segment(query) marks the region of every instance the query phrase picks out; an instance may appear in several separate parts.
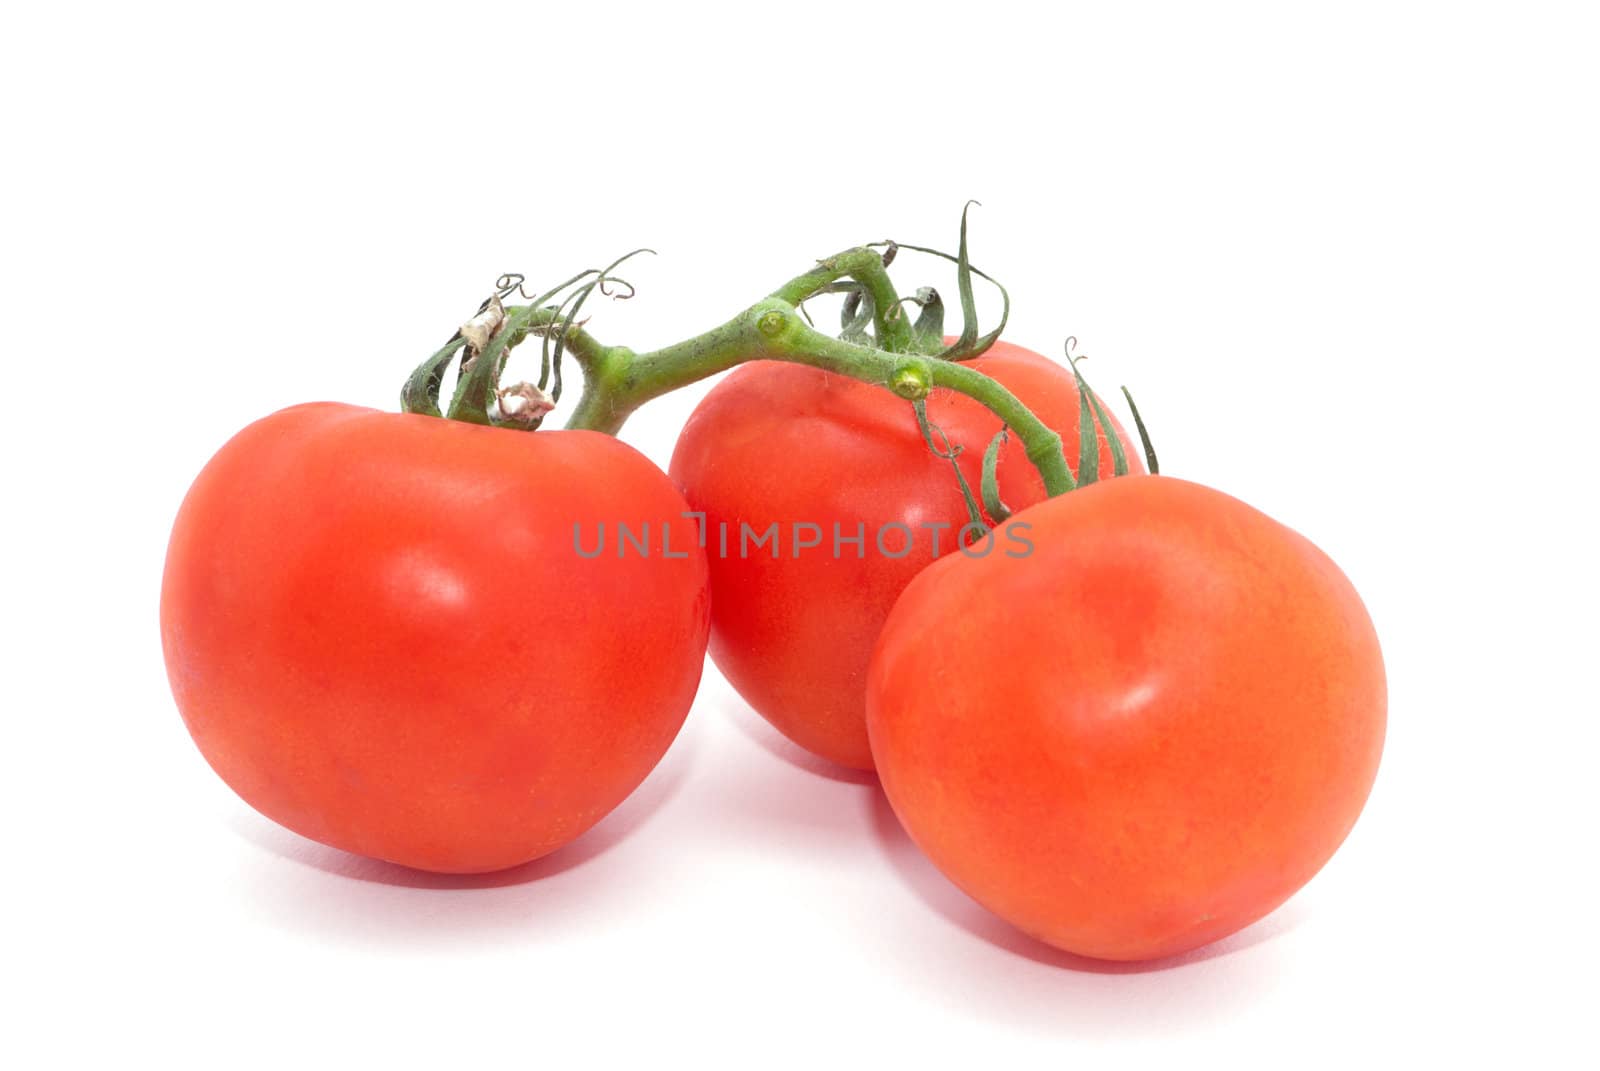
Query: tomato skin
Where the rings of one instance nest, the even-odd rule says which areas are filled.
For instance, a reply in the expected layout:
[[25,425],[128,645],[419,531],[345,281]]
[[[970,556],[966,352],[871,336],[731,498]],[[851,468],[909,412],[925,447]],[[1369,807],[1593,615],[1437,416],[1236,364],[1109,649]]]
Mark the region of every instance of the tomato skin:
[[1166,477],[1139,477],[1086,487],[1026,510],[1008,524],[1031,524],[1032,555],[938,562],[914,580],[894,608],[873,658],[867,722],[883,788],[910,836],[943,872],[981,904],[1032,935],[1070,952],[1112,960],[1152,959],[1190,950],[1235,932],[1278,906],[1318,871],[1351,830],[1375,779],[1385,730],[1387,688],[1376,634],[1357,593],[1332,561],[1300,535],[1221,492]]
[[[718,667],[745,700],[795,743],[835,763],[869,771],[873,764],[865,726],[865,682],[871,650],[896,598],[912,578],[933,560],[956,553],[955,536],[969,518],[949,462],[933,456],[923,440],[910,405],[885,389],[805,366],[759,361],[738,367],[700,402],[681,435],[669,468],[694,510],[705,513],[713,594],[711,654]],[[969,366],[1001,382],[1066,441],[1068,461],[1076,471],[1079,401],[1072,371],[1020,346],[999,342]],[[959,463],[976,497],[983,453],[1001,422],[976,401],[951,391],[937,390],[926,400],[929,419],[965,450]],[[1013,510],[1045,498],[1042,481],[1014,435],[1003,447],[997,473],[1002,498]],[[776,562],[765,549],[740,557],[740,524],[749,523],[758,533],[776,521],[785,544]],[[874,542],[882,525],[904,523],[916,538],[908,554],[898,559],[880,552]],[[823,532],[823,547],[793,555],[791,525],[816,524]],[[834,558],[834,523],[846,539],[864,525],[864,552],[842,542]],[[1113,416],[1132,472],[1143,472],[1139,453]],[[1111,446],[1101,429],[1100,471],[1112,473]],[[892,530],[884,537],[890,552],[899,552],[903,536]],[[729,553],[718,546],[722,525],[729,526]]]
[[[207,464],[188,493],[173,528],[163,581],[160,623],[169,676],[180,712],[205,758],[234,790],[261,813],[312,839],[357,853],[436,872],[489,872],[537,858],[574,839],[622,801],[652,769],[679,730],[698,686],[709,625],[707,568],[684,503],[665,475],[620,441],[590,432],[516,432],[326,402],[282,410],[242,430]],[[652,522],[653,554],[583,558],[574,551],[574,524],[582,522],[585,549],[593,549],[599,525]],[[659,556],[662,523],[669,524],[672,559]]]

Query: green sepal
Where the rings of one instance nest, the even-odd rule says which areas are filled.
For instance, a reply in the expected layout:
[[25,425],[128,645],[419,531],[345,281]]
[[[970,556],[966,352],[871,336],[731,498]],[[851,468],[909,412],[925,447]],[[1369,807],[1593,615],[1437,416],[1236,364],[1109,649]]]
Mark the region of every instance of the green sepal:
[[[1088,393],[1096,415],[1101,427],[1105,432],[1113,460],[1114,476],[1125,476],[1128,472],[1127,459],[1120,438],[1116,433],[1102,404],[1094,392],[1090,389]],[[1084,384],[1080,376],[1079,383]]]
[[[961,447],[951,444],[943,429],[931,423],[927,417],[925,399],[916,399],[912,404],[925,443],[935,456],[950,461],[968,514],[971,525],[985,532],[989,530],[983,519],[983,515],[957,460],[961,452]],[[935,432],[944,443],[942,449],[933,439]]]
[[[545,303],[562,291],[595,273],[593,269],[586,269],[531,300],[530,307],[542,307],[559,312],[560,306],[546,306]],[[541,370],[537,386],[542,391],[546,389],[551,375],[551,365],[550,332],[546,330],[541,332],[542,337],[541,352]],[[559,370],[556,375],[559,381]]]
[[450,419],[490,426],[493,422],[490,414],[499,380],[509,349],[524,339],[535,310],[533,306],[516,306],[508,310],[501,328],[475,357],[464,375],[459,377],[447,415]]
[[1069,343],[1068,359],[1076,380],[1079,397],[1079,420],[1080,462],[1077,474],[1077,481],[1079,486],[1096,482],[1099,477],[1099,450],[1093,411],[1090,399],[1091,391],[1077,368],[1076,359],[1071,356]]
[[962,330],[955,343],[940,353],[945,359],[958,360],[966,359],[981,351],[978,347],[978,325],[972,281],[972,273],[968,252],[968,211],[974,202],[970,201],[963,207],[957,261],[958,291],[962,314]]
[[[849,331],[853,323],[858,319],[863,292],[863,288],[858,284],[851,282],[842,291],[845,295],[840,307],[840,327],[841,335]],[[829,292],[831,286],[819,292]]]
[[[1078,365],[1079,358],[1075,358],[1071,352],[1076,340],[1069,337],[1066,346],[1066,354],[1074,375],[1080,399],[1080,483],[1098,480],[1098,435],[1094,426],[1096,419],[1100,429],[1104,430],[1112,457],[1114,477],[1128,474],[1127,456],[1121,442],[1102,403],[1082,375]],[[1083,466],[1093,474],[1086,478],[1082,476]],[[1092,461],[1086,461],[1089,455],[1092,444]],[[1088,417],[1091,406],[1093,417]]]
[[[624,262],[641,253],[650,253],[654,256],[655,251],[647,248],[638,248],[618,258],[596,274],[594,278],[571,294],[562,305],[567,311],[555,333],[555,342],[553,354],[550,345],[551,331],[543,331],[541,382],[542,390],[547,368],[553,377],[549,396],[553,402],[559,402],[562,391],[562,359],[565,354],[567,333],[576,322],[578,314],[592,292],[612,280],[610,273]],[[562,288],[558,288],[535,300],[535,304],[540,304]],[[580,279],[591,272],[585,272],[576,277]]]
[[944,328],[945,306],[937,290],[931,287],[923,287],[918,290],[914,299],[921,309],[913,325],[913,336],[920,352],[936,353],[944,348]]
[[[941,346],[936,355],[943,359],[961,361],[972,359],[987,351],[1002,333],[1009,320],[1009,295],[1005,287],[991,276],[971,265],[967,255],[967,208],[975,202],[969,202],[962,215],[961,238],[958,255],[954,256],[936,249],[899,242],[898,247],[937,256],[956,263],[963,315],[963,332],[956,342],[947,348],[942,346],[942,331],[940,337]],[[976,311],[971,282],[973,275],[985,279],[1000,291],[1003,303],[1002,313],[999,324],[991,331],[981,337],[977,336]]]
[[444,377],[457,352],[465,345],[466,339],[458,333],[443,347],[417,367],[403,386],[401,394],[401,411],[437,417],[443,416],[439,406],[439,398]]
[[985,509],[996,525],[1002,523],[1011,516],[1011,511],[1000,497],[997,478],[997,468],[1000,450],[1008,438],[1008,428],[1003,428],[995,435],[986,449],[983,459],[980,489]]
[[876,346],[875,342],[868,330],[876,321],[876,305],[871,295],[864,287],[856,286],[847,293],[841,311],[841,340],[864,346]]
[[1139,411],[1129,390],[1124,385],[1121,389],[1128,404],[1138,432],[1145,455],[1147,467],[1150,474],[1155,475],[1159,474],[1159,466],[1156,454]]
[[1096,482],[1098,478],[1098,438],[1095,432],[1093,413],[1085,391],[1080,387],[1080,412],[1079,416],[1080,460],[1076,476],[1078,487]]

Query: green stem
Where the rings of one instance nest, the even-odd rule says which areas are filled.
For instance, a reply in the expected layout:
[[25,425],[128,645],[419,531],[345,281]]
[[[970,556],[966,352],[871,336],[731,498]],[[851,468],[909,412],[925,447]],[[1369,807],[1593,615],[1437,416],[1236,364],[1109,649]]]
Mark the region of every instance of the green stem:
[[1027,456],[1043,477],[1047,493],[1053,496],[1074,489],[1075,482],[1063,455],[1061,439],[1002,385],[963,364],[866,348],[826,336],[807,325],[786,297],[797,287],[793,283],[726,323],[698,337],[650,353],[636,354],[624,347],[603,348],[586,377],[584,392],[566,427],[615,434],[633,411],[656,397],[751,360],[766,359],[807,365],[904,393],[901,388],[907,382],[926,388],[946,388],[965,394],[991,410],[1023,442]]
[[770,296],[796,306],[834,281],[848,276],[862,284],[874,302],[874,327],[879,347],[894,353],[912,352],[915,338],[881,255],[876,250],[859,247],[820,261],[815,269],[788,282]]
[[[647,353],[600,343],[555,307],[542,304],[555,290],[528,306],[506,308],[504,325],[460,379],[447,415],[454,419],[489,425],[498,380],[509,351],[531,334],[562,330],[564,347],[581,364],[585,387],[566,427],[615,435],[634,411],[656,397],[752,360],[773,360],[806,365],[889,389],[907,400],[920,401],[934,387],[957,391],[987,407],[1024,443],[1026,456],[1041,474],[1049,496],[1071,491],[1077,484],[1064,456],[1060,436],[1044,424],[1004,386],[964,364],[920,354],[917,339],[877,251],[859,247],[831,257],[725,323],[697,337]],[[824,336],[806,323],[796,306],[848,276],[862,286],[874,301],[876,347]],[[403,393],[403,410],[438,415],[437,396],[445,367],[462,343],[458,337],[418,368]]]

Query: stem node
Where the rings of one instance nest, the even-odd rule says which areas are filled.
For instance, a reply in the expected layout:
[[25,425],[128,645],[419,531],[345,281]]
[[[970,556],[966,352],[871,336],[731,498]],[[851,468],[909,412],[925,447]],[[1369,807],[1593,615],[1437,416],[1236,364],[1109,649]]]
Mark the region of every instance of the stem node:
[[893,392],[902,398],[909,400],[917,400],[925,398],[931,386],[931,377],[927,361],[920,358],[906,358],[898,362],[890,374],[888,385]]
[[757,329],[764,338],[771,339],[776,339],[781,336],[789,325],[790,319],[786,313],[777,309],[769,309],[760,315],[757,321]]

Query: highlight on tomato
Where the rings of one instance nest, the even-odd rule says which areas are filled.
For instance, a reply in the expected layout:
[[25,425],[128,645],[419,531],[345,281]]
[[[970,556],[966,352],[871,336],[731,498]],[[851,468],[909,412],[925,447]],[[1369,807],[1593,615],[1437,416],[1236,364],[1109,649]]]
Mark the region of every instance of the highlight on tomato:
[[1032,552],[950,558],[933,564],[910,583],[890,614],[872,659],[866,706],[871,746],[884,790],[908,834],[941,871],[981,904],[1042,941],[1081,955],[1116,960],[1153,959],[1194,949],[1239,930],[1277,907],[1317,872],[1351,831],[1376,776],[1386,723],[1385,674],[1376,633],[1357,593],[1335,564],[1303,536],[1221,492],[1168,477],[1141,476],[1095,484],[1020,511],[994,534],[1028,524]]

